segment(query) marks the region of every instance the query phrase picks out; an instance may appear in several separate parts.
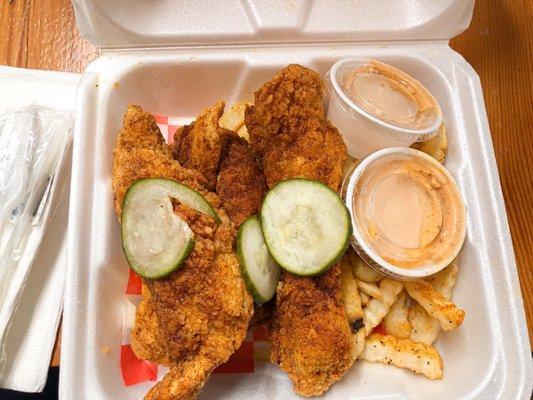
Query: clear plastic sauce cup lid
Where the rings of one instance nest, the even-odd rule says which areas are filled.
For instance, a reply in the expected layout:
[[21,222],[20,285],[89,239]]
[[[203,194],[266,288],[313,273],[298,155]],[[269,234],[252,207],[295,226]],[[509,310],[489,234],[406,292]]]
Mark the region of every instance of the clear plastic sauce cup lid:
[[330,80],[337,98],[343,104],[343,108],[364,116],[378,124],[404,134],[409,133],[416,136],[416,140],[427,140],[435,133],[442,120],[442,113],[439,103],[424,85],[406,73],[390,65],[374,60],[363,61],[348,59],[344,59],[337,62],[330,71]]
[[346,194],[346,203],[351,213],[355,239],[361,251],[381,266],[398,271],[429,269],[437,270],[452,261],[457,255],[465,239],[466,227],[466,217],[464,204],[454,179],[441,164],[427,155],[414,149],[398,148],[389,148],[375,153],[358,166],[350,178]]

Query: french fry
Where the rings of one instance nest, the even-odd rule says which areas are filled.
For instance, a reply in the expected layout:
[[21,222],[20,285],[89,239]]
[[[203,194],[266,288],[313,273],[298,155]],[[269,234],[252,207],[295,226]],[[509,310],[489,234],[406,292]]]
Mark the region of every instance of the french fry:
[[378,298],[382,298],[382,294],[380,289],[379,288],[376,284],[364,282],[359,280],[357,280],[357,285],[360,291],[367,294],[368,296]]
[[383,335],[374,333],[366,338],[365,346],[360,358],[372,362],[379,362],[390,365],[394,365],[398,367],[408,369],[415,373],[422,374],[431,379],[442,379],[443,373],[443,362],[441,356],[435,348],[427,344],[414,342],[407,339],[399,339],[391,335]]
[[465,312],[457,307],[455,304],[448,300],[441,294],[435,290],[431,284],[422,280],[404,282],[404,285],[409,295],[421,305],[429,314],[440,322],[442,328],[447,331],[452,330],[461,325],[464,319]]
[[411,331],[411,325],[408,319],[409,309],[406,305],[406,294],[403,290],[398,296],[396,300],[392,305],[389,311],[382,322],[386,332],[401,339],[406,339],[410,337]]
[[349,155],[348,154],[342,167],[343,177],[345,177],[353,171],[361,161]]
[[441,163],[444,164],[446,156],[448,144],[447,135],[447,131],[445,123],[442,123],[438,130],[436,135],[428,141],[415,143],[412,147],[425,153],[429,155],[434,158]]
[[417,303],[415,303],[410,307],[408,318],[411,325],[411,331],[409,336],[410,340],[423,343],[430,345],[437,339],[441,329],[441,325],[439,321],[428,314],[424,308]]
[[247,141],[249,141],[249,136],[246,125],[242,125],[240,129],[237,132],[238,136],[246,140]]
[[363,317],[363,311],[361,305],[361,299],[359,295],[357,283],[353,275],[351,265],[346,260],[344,256],[340,261],[341,273],[341,297],[346,309],[347,316],[350,322],[353,322]]
[[223,128],[231,130],[237,132],[244,124],[244,113],[248,103],[244,102],[237,102],[229,108],[225,110],[223,114],[219,120],[219,125]]
[[365,338],[365,331],[362,323],[363,311],[361,305],[361,300],[356,281],[353,275],[352,267],[344,255],[340,262],[341,274],[341,297],[345,307],[348,319],[352,328],[354,344],[352,354],[354,361],[358,359],[364,348]]
[[352,247],[350,247],[345,254],[346,259],[352,266],[354,275],[357,279],[367,283],[376,283],[385,277],[378,272],[367,265],[359,256]]
[[364,329],[359,329],[353,336],[354,343],[352,356],[354,360],[358,360],[361,355],[364,349],[365,345],[365,333]]
[[365,333],[368,336],[372,331],[382,320],[388,312],[392,304],[395,302],[398,295],[401,291],[403,287],[401,282],[386,278],[379,283],[379,287],[381,292],[381,298],[371,298],[366,306],[363,310],[363,318]]
[[450,265],[438,273],[427,278],[425,280],[433,286],[435,290],[443,295],[446,299],[450,299],[452,295],[452,290],[455,285],[458,272],[458,267],[457,262],[455,259]]
[[[416,303],[414,303],[409,311],[409,320],[412,327],[410,335],[411,340],[425,343],[430,345],[437,339],[441,329],[440,322],[428,314],[423,307]],[[452,264],[438,273],[426,279],[434,288],[438,292],[442,294],[445,299],[450,299],[456,280],[458,269],[457,263],[454,261]]]
[[370,298],[366,293],[359,291],[360,298],[361,300],[361,304],[364,306],[366,306],[370,300]]

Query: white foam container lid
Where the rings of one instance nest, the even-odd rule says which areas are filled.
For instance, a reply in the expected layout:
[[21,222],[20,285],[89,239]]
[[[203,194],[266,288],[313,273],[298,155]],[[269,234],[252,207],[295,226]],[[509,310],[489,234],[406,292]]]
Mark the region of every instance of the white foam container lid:
[[[404,370],[360,361],[322,397],[326,399],[529,399],[532,386],[532,359],[513,250],[478,76],[463,58],[448,46],[448,39],[466,29],[472,17],[473,1],[462,0],[313,1],[237,1],[203,2],[162,0],[155,2],[132,1],[74,0],[74,5],[81,34],[102,48],[102,55],[88,67],[79,86],[75,132],[70,211],[67,286],[64,313],[60,387],[60,399],[140,399],[153,383],[124,388],[120,374],[121,306],[129,268],[121,251],[119,225],[114,213],[111,183],[112,151],[126,106],[133,102],[154,113],[193,119],[202,108],[221,98],[230,102],[252,98],[253,91],[288,63],[300,63],[324,74],[336,60],[345,57],[372,57],[394,65],[420,80],[432,92],[442,106],[449,133],[449,151],[446,165],[457,181],[466,201],[468,235],[459,259],[460,271],[453,300],[466,309],[465,323],[454,332],[441,335],[436,344],[444,360],[444,380],[433,382]],[[212,376],[199,398],[203,399],[297,399],[287,376],[273,363],[257,364],[255,374]],[[99,350],[105,345],[111,349],[105,354]]]

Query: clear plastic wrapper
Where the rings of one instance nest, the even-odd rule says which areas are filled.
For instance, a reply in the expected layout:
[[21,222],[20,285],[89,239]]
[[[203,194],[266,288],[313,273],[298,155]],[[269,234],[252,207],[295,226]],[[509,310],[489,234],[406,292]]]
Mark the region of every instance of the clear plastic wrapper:
[[22,256],[26,244],[33,227],[37,225],[47,201],[58,163],[69,139],[73,123],[73,114],[69,111],[60,111],[38,105],[30,105],[17,109],[11,110],[0,116],[0,307],[3,302],[5,293],[12,273]]

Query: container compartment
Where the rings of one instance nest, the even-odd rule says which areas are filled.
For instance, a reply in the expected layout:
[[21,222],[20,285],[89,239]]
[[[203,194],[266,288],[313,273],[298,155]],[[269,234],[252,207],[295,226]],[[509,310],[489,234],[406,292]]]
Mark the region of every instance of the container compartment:
[[[509,234],[478,77],[463,59],[442,42],[429,44],[363,45],[328,45],[197,49],[106,52],[89,67],[80,86],[75,138],[69,231],[69,266],[65,310],[60,399],[140,399],[153,383],[124,388],[119,371],[121,311],[129,269],[121,249],[119,225],[114,212],[111,184],[112,152],[127,104],[134,103],[153,113],[182,117],[184,122],[193,119],[203,107],[225,98],[227,106],[238,100],[252,100],[254,90],[288,63],[301,63],[323,74],[341,57],[372,57],[398,67],[422,82],[435,96],[442,106],[444,118],[448,125],[449,147],[446,165],[459,184],[467,206],[467,238],[459,260],[460,271],[453,300],[467,312],[464,324],[455,331],[441,335],[436,344],[444,360],[444,380],[433,381],[394,367],[360,362],[324,395],[324,399],[368,399],[372,398],[417,399],[516,399],[529,397],[531,359],[526,351],[529,347]],[[274,364],[256,364],[255,374],[211,376],[201,395],[200,399],[298,399],[287,376]],[[100,350],[106,346],[111,350],[105,353]]]

